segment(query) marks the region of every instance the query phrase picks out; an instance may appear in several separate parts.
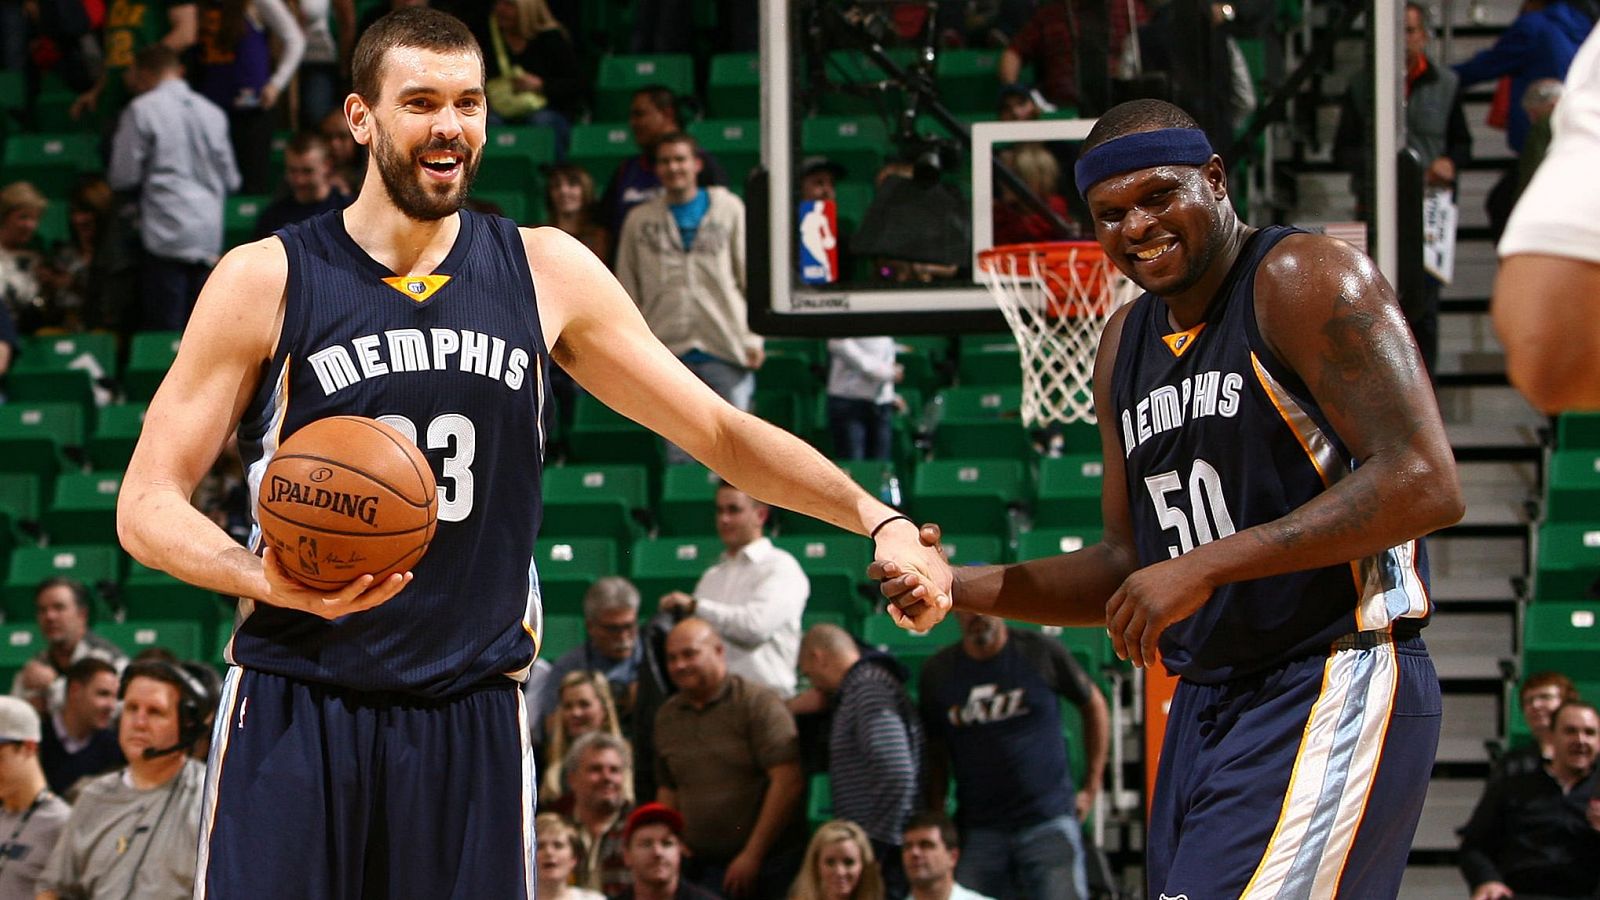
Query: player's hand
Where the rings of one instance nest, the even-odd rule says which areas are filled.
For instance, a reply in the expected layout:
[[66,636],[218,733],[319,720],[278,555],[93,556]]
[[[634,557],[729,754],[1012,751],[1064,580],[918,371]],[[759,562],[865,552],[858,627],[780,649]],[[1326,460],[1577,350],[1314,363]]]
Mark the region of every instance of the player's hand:
[[869,566],[868,577],[880,581],[880,589],[888,601],[887,610],[895,624],[908,630],[927,631],[942,621],[952,606],[951,590],[953,575],[940,545],[940,527],[930,523],[917,528],[916,539],[912,541],[911,522],[895,521],[884,527],[877,535],[875,561]]
[[722,886],[724,897],[738,898],[750,895],[755,887],[761,864],[761,859],[747,849],[736,855],[726,868]]
[[263,570],[270,589],[269,595],[262,599],[271,605],[303,611],[329,620],[376,607],[386,602],[411,583],[414,575],[410,572],[393,574],[380,583],[370,575],[363,575],[333,594],[308,586],[294,578],[291,572],[283,566],[273,549],[268,547],[263,556]]
[[1141,668],[1153,665],[1159,660],[1158,639],[1167,627],[1192,615],[1210,598],[1214,588],[1185,557],[1180,556],[1136,571],[1125,580],[1106,604],[1107,630],[1117,656]]
[[1092,811],[1098,792],[1098,788],[1085,788],[1077,792],[1075,796],[1075,810],[1077,819],[1080,823],[1085,822]]
[[98,104],[98,91],[90,90],[78,95],[69,108],[69,117],[75,121],[80,119],[86,114],[95,112]]
[[693,614],[697,605],[695,598],[688,594],[680,591],[674,591],[661,596],[659,604],[661,611],[677,616],[688,616]]
[[1473,892],[1471,900],[1506,900],[1514,897],[1514,893],[1506,884],[1496,881],[1490,881],[1479,885]]

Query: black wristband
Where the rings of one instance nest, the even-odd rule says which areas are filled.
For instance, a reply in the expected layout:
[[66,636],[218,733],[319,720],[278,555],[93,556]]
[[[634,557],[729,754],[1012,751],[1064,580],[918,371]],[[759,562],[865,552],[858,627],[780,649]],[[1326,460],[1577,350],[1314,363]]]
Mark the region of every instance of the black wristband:
[[887,525],[897,520],[903,520],[915,523],[908,516],[901,514],[896,514],[885,519],[874,527],[869,534],[869,538],[875,540],[879,532]]

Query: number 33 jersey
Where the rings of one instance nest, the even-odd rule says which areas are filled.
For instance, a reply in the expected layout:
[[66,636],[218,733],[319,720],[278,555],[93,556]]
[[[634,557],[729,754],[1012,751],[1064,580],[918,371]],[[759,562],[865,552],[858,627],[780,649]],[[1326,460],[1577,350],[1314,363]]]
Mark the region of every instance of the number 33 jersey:
[[[1114,423],[1125,459],[1129,507],[1141,567],[1184,554],[1197,546],[1281,518],[1352,472],[1354,461],[1301,380],[1266,347],[1253,312],[1255,276],[1263,257],[1294,229],[1270,226],[1250,236],[1202,322],[1187,331],[1174,331],[1164,301],[1146,292],[1126,316],[1113,372]],[[1419,539],[1350,563],[1223,585],[1196,614],[1170,627],[1159,640],[1164,663],[1173,673],[1203,683],[1215,683],[1271,668],[1295,658],[1324,653],[1335,638],[1356,631],[1391,631],[1397,639],[1417,634],[1429,615],[1426,551]]]
[[525,251],[516,227],[508,220],[463,212],[456,243],[431,275],[398,277],[364,251],[346,232],[341,212],[327,213],[278,232],[288,254],[287,307],[276,351],[238,429],[253,515],[264,471],[282,441],[313,420],[344,413],[380,419],[414,440],[428,459],[438,484],[438,530],[409,587],[380,607],[331,620],[243,599],[228,659],[240,665],[285,676],[360,690],[446,697],[503,677],[522,679],[532,663],[542,625],[533,550],[542,514],[540,489],[549,365]]

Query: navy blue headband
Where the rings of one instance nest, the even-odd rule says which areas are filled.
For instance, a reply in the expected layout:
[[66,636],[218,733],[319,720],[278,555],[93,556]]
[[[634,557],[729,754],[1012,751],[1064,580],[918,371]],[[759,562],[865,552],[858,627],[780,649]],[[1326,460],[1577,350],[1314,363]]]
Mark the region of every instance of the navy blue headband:
[[1204,132],[1193,128],[1168,128],[1130,134],[1110,140],[1097,146],[1080,156],[1075,165],[1075,181],[1080,194],[1085,196],[1091,187],[1107,178],[1142,169],[1165,165],[1181,165],[1200,166],[1209,161],[1214,152]]

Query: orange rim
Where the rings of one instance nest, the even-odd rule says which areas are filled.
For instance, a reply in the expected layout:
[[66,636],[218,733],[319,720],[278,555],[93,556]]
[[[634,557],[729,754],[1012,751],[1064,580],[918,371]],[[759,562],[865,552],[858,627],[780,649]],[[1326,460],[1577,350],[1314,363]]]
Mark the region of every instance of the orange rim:
[[[1053,277],[1045,279],[1045,286],[1051,295],[1049,314],[1053,317],[1065,316],[1076,317],[1084,314],[1085,307],[1094,305],[1090,298],[1099,298],[1106,289],[1110,265],[1100,244],[1096,241],[1056,241],[1000,245],[978,252],[978,264],[981,270],[1002,275],[1032,274],[1033,264],[1023,262],[1036,260],[1039,272],[1050,272]],[[1074,284],[1083,285],[1084,296],[1072,296],[1068,288]]]

